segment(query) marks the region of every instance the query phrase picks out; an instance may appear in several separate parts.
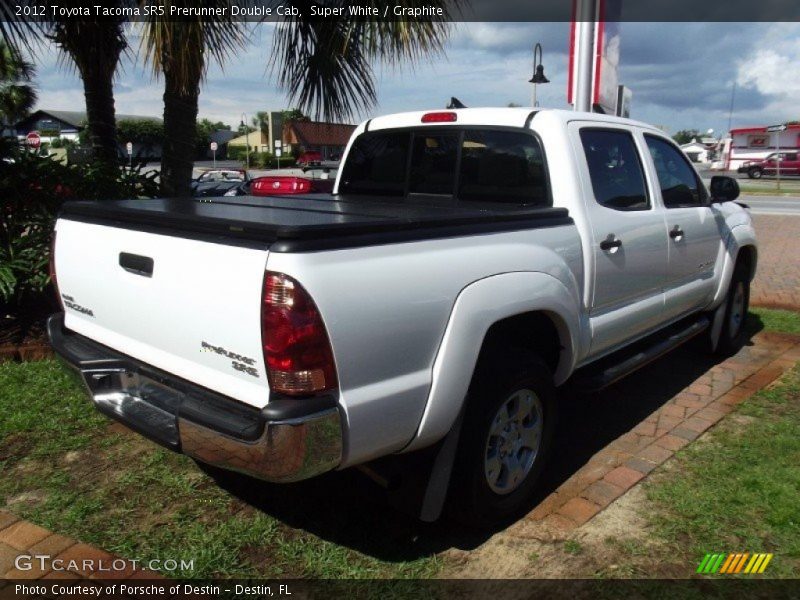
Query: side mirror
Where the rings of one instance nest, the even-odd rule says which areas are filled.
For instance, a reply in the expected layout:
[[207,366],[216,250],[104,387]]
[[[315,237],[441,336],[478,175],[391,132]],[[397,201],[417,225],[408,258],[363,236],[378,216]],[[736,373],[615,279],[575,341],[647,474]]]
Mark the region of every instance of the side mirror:
[[737,180],[728,176],[713,176],[710,183],[711,203],[732,201],[739,197],[740,191]]

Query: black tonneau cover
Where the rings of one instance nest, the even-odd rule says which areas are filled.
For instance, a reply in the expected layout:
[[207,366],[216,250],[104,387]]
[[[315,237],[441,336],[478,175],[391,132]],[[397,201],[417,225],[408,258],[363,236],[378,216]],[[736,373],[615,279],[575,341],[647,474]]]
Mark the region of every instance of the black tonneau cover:
[[197,237],[220,242],[240,241],[259,246],[269,245],[274,252],[310,251],[391,243],[571,224],[567,209],[512,207],[500,204],[488,206],[463,203],[412,203],[377,197],[347,197],[324,194],[286,196],[155,199],[104,201],[74,201],[63,204],[59,217],[185,237]]

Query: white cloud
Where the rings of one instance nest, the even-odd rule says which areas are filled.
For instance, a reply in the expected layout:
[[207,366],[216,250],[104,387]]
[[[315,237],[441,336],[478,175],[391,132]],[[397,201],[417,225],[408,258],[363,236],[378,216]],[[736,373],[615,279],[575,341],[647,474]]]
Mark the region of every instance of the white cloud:
[[756,92],[765,96],[766,106],[752,117],[754,123],[764,124],[783,120],[798,119],[797,98],[800,93],[800,71],[797,67],[800,62],[800,41],[797,37],[797,29],[788,24],[776,24],[767,31],[763,39],[763,46],[750,55],[737,61],[737,85]]

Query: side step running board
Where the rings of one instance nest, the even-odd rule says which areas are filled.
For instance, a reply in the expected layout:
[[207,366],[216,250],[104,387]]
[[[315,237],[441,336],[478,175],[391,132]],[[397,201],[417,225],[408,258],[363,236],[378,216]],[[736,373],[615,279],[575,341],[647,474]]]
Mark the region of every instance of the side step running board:
[[654,337],[650,343],[641,348],[641,343],[634,345],[639,349],[632,355],[624,350],[616,355],[612,355],[598,361],[599,367],[592,365],[586,366],[586,373],[577,372],[571,382],[571,387],[580,392],[591,392],[601,390],[614,383],[662,356],[706,330],[710,325],[710,320],[705,316],[688,324],[682,323],[677,330],[673,328],[667,337]]

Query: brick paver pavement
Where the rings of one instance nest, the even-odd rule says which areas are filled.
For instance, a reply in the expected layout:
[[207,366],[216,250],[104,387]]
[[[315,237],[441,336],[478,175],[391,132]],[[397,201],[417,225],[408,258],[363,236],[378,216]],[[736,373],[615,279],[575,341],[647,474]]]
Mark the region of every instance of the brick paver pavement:
[[751,304],[764,307],[800,310],[800,217],[791,216],[753,215],[759,246],[759,257],[756,277],[753,283],[751,293]]
[[8,580],[53,578],[66,579],[161,579],[157,573],[133,567],[131,562],[70,538],[60,535],[21,519],[6,510],[0,510],[0,578]]
[[[800,360],[800,337],[762,332],[753,337],[752,342],[736,355],[702,372],[697,378],[634,426],[600,449],[546,497],[523,519],[514,524],[507,532],[513,536],[542,538],[562,535],[586,522],[642,480],[657,466],[668,460],[680,449],[714,425],[746,398],[772,382]],[[634,382],[627,390],[621,382],[609,393],[614,395],[614,402],[636,401],[653,392]],[[660,360],[665,363],[671,360],[672,354]],[[687,354],[682,360],[692,360]]]

